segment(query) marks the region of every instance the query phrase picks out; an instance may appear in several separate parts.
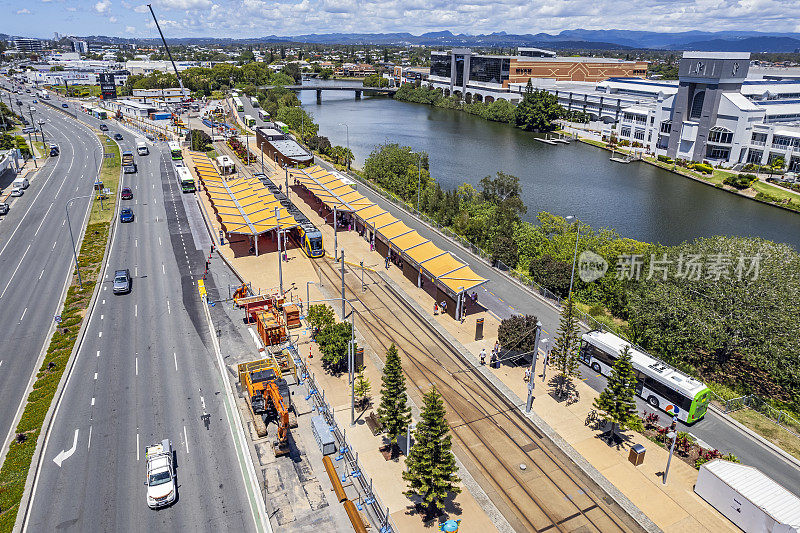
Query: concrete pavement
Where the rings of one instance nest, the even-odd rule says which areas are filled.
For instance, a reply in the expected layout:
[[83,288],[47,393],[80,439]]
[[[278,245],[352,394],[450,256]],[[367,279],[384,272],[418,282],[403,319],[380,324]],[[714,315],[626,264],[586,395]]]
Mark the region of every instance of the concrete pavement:
[[[86,335],[53,421],[33,494],[27,530],[116,531],[167,530],[256,531],[226,417],[213,348],[195,282],[202,275],[206,253],[195,244],[185,211],[183,199],[164,143],[150,143],[150,156],[137,157],[138,173],[124,175],[122,184],[132,187],[135,200],[122,202],[134,208],[135,222],[117,226],[96,308],[89,319]],[[145,500],[144,446],[169,437],[177,455],[178,503],[161,511],[148,510]],[[114,269],[129,268],[133,279],[131,294],[115,296],[111,290]],[[109,120],[110,133],[123,132],[122,149],[134,149],[136,137]],[[74,452],[59,465],[54,460],[62,450],[70,450],[75,442]]]

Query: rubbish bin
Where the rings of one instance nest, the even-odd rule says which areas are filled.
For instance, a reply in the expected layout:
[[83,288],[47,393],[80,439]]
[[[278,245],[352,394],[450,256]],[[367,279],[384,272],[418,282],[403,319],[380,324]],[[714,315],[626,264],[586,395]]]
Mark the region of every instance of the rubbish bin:
[[634,466],[638,466],[643,463],[646,449],[642,444],[637,444],[632,446],[629,453],[629,460]]
[[477,318],[476,321],[476,327],[475,340],[481,340],[483,337],[484,322],[484,318]]

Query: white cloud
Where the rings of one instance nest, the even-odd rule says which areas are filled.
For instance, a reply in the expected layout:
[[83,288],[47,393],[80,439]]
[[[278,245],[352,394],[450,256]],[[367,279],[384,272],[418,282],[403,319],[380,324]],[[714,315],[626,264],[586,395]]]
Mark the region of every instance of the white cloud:
[[118,19],[114,16],[110,16],[112,17],[109,17],[109,22],[114,23],[116,23]]
[[74,6],[68,6],[65,8],[67,11],[74,12],[78,9]]
[[136,33],[136,28],[133,26],[126,26],[125,31],[125,32],[129,34],[133,34]]
[[134,9],[135,12],[138,13],[145,13],[149,11],[147,5],[141,4],[143,5],[137,5]]
[[196,10],[209,8],[213,3],[209,0],[155,0],[153,3],[160,7],[167,9],[184,10]]
[[31,11],[26,8],[22,8],[24,9],[17,10],[16,13],[16,14],[20,15],[24,15],[31,14]]
[[109,0],[100,0],[95,4],[94,9],[99,13],[105,13],[109,10],[111,5],[111,1]]

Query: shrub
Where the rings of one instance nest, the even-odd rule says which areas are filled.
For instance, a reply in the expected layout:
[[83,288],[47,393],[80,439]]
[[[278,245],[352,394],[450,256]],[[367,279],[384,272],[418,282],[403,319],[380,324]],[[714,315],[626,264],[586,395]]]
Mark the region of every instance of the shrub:
[[748,189],[755,180],[756,182],[756,176],[749,174],[740,174],[736,176],[729,176],[724,179],[723,183],[727,185],[731,186],[739,190]]
[[673,161],[672,159],[667,156],[663,155],[658,155],[657,157],[658,161],[666,163],[672,163]]
[[696,163],[693,165],[693,169],[699,172],[709,175],[713,173],[713,169],[714,168],[709,165],[702,163]]

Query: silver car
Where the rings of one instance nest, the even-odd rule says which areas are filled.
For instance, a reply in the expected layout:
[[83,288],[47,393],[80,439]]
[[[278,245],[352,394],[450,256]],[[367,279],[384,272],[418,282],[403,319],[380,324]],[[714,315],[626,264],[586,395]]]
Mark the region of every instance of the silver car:
[[118,294],[126,293],[130,292],[131,288],[131,280],[128,268],[127,269],[117,270],[115,272],[113,284],[113,293]]

